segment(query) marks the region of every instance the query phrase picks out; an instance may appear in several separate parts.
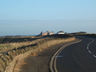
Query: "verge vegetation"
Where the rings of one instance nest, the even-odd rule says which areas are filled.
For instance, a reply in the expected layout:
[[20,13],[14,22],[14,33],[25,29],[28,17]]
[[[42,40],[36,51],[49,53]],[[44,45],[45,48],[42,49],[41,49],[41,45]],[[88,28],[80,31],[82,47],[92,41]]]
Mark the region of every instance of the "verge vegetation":
[[[62,35],[57,36],[59,35],[53,35],[55,36],[51,36],[41,37],[32,41],[33,40],[29,41],[31,40],[26,41],[28,40],[20,42],[19,40],[19,42],[17,41],[12,43],[11,41],[6,43],[6,40],[3,44],[3,41],[0,45],[0,72],[5,72],[3,71],[8,72],[14,72],[12,70],[14,69],[11,69],[15,66],[16,62],[16,58],[20,57],[24,57],[22,58],[26,57],[31,54],[31,55],[35,56],[40,52],[44,50],[44,49],[54,45],[59,44],[61,43],[70,41],[75,40],[75,38],[70,36],[65,35],[61,36]],[[9,71],[8,69],[9,67]]]

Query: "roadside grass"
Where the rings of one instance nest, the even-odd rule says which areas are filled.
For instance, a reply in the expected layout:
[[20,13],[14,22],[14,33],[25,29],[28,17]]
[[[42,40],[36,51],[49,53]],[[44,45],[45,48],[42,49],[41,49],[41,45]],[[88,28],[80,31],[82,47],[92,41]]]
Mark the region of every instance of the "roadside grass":
[[[65,42],[66,43],[66,42],[74,41],[75,40],[75,38],[61,39],[61,38],[58,38],[58,39],[50,39],[50,40],[46,39],[43,41],[43,43],[41,42],[38,43],[38,45],[34,47],[25,48],[28,49],[28,51],[22,54],[19,55],[14,58],[13,61],[6,67],[6,72],[12,72],[14,70],[15,67],[15,65],[17,63],[18,59],[23,59],[29,56],[30,54],[31,56],[38,56],[40,52],[44,51],[46,49],[57,44],[64,43]],[[42,44],[41,43],[42,43]]]
[[19,42],[12,43],[8,43],[0,44],[0,52],[5,52],[10,50],[15,49],[26,46],[34,44],[43,40],[45,39],[36,39],[38,40],[31,41]]
[[16,62],[16,58],[15,60],[12,64],[12,62],[14,59],[15,58],[17,57],[15,56],[19,56],[19,58],[23,58],[26,57],[31,54],[31,55],[36,56],[37,56],[39,52],[41,52],[45,49],[53,45],[55,45],[61,43],[71,41],[76,39],[73,37],[69,37],[68,39],[66,38],[52,38],[48,37],[50,38],[46,37],[44,38],[40,38],[39,40],[39,38],[35,40],[31,41],[20,42],[8,43],[0,44],[0,72],[3,72],[7,69],[9,68],[6,66],[10,66],[10,62],[11,64],[11,66],[15,64]]

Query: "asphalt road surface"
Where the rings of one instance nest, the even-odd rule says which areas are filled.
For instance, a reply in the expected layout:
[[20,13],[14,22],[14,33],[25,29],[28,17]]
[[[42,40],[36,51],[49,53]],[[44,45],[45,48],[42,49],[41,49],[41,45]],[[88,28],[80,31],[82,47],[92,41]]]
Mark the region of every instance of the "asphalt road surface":
[[56,59],[56,67],[58,72],[96,72],[96,39],[94,38],[82,38],[82,41],[78,43],[74,44],[71,45],[63,49],[59,54]]

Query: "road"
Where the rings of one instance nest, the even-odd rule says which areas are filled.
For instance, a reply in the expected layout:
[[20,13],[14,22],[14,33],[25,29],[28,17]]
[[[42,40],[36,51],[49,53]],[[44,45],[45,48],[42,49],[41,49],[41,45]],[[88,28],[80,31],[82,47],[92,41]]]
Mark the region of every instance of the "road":
[[82,41],[78,43],[73,44],[69,46],[68,46],[61,51],[55,59],[56,59],[56,68],[57,72],[96,72],[96,39],[92,38],[82,38]]

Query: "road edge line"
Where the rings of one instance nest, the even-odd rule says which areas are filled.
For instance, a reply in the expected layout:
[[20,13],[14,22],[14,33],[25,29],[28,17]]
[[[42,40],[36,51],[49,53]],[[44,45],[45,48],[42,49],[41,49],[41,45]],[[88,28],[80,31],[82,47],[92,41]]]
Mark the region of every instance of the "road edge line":
[[50,63],[51,64],[49,64],[51,72],[58,72],[56,66],[56,60],[57,58],[56,57],[64,48],[73,44],[81,42],[83,40],[79,40],[79,41],[74,42],[64,45],[61,47],[60,46],[60,50],[59,48],[51,58]]

